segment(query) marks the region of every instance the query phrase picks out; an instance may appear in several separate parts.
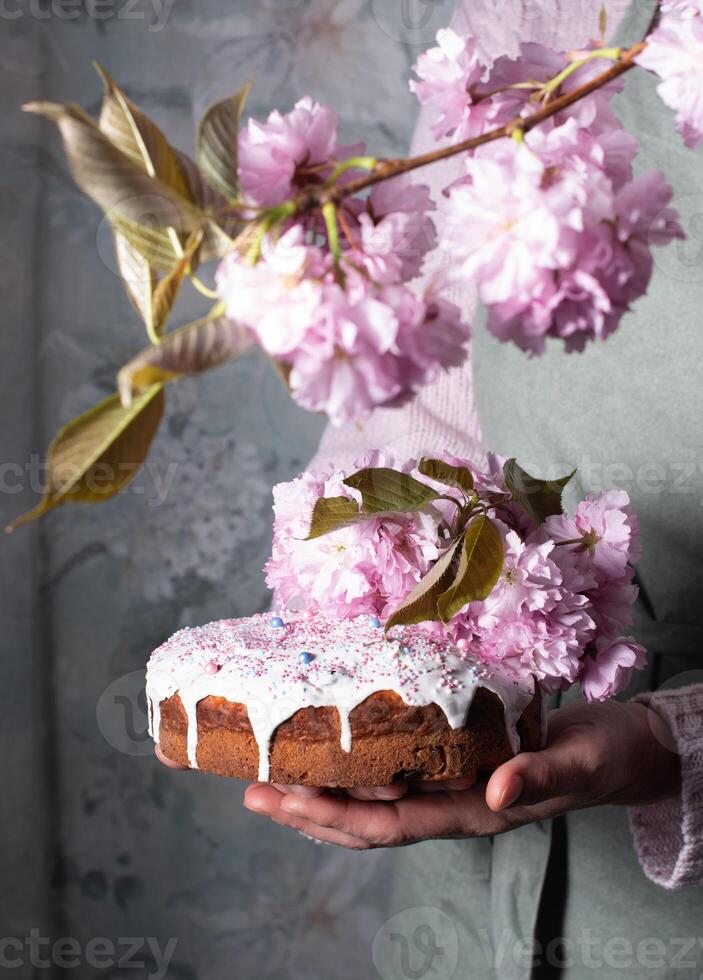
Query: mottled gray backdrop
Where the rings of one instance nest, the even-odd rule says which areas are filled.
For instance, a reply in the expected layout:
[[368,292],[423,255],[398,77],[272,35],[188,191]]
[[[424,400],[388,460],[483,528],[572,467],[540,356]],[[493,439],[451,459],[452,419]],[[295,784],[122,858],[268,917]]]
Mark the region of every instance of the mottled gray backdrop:
[[[145,730],[142,668],[151,648],[180,626],[265,609],[269,601],[261,570],[271,538],[271,485],[303,469],[321,434],[322,420],[295,409],[262,357],[250,355],[202,380],[184,382],[168,391],[168,413],[153,449],[150,471],[128,493],[102,507],[64,508],[0,541],[2,624],[0,747],[3,771],[0,787],[0,970],[14,977],[156,976],[154,951],[177,939],[167,975],[178,979],[375,977],[371,942],[390,914],[384,903],[384,855],[337,852],[264,822],[241,807],[242,785],[206,775],[165,771],[155,762]],[[4,0],[0,5],[1,201],[2,268],[0,505],[2,524],[35,502],[42,456],[57,427],[113,390],[116,368],[146,342],[114,272],[109,236],[96,208],[75,189],[52,124],[19,111],[21,102],[42,98],[79,102],[96,114],[102,89],[90,61],[99,60],[181,148],[192,151],[194,122],[206,105],[254,78],[250,112],[261,115],[308,92],[341,111],[345,139],[365,138],[376,153],[402,153],[413,128],[417,107],[407,88],[407,67],[451,15],[449,0],[263,0]],[[194,294],[178,310],[182,323],[199,313],[203,302]],[[127,936],[140,947],[129,954]]]

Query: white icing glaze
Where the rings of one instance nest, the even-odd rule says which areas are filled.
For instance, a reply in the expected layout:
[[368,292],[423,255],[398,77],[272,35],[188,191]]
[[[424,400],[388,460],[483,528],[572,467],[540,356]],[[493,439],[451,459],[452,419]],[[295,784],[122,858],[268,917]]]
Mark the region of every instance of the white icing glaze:
[[[245,704],[259,752],[259,781],[268,781],[270,743],[277,726],[304,707],[334,706],[339,711],[342,749],[350,752],[352,739],[349,716],[352,709],[376,691],[393,690],[411,707],[437,703],[453,729],[463,727],[476,690],[482,687],[498,695],[504,706],[506,730],[513,751],[520,751],[516,724],[534,695],[534,682],[518,679],[515,674],[499,665],[488,665],[416,626],[394,628],[387,636],[365,616],[348,621],[288,614],[282,627],[273,626],[271,614],[260,614],[249,618],[217,621],[201,627],[181,629],[152,654],[147,669],[147,695],[150,707],[150,735],[159,738],[161,702],[178,692],[188,719],[187,746],[189,765],[197,769],[197,704],[209,694]],[[308,664],[301,662],[299,655],[305,651],[313,656]]]

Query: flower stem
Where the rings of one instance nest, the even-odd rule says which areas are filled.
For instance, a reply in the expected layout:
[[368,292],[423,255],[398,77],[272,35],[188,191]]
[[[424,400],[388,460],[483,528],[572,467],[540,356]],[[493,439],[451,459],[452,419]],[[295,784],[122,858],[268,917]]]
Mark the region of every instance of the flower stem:
[[334,201],[326,201],[322,207],[322,214],[325,221],[330,251],[336,265],[341,261],[341,249],[339,237],[339,231],[337,219],[337,207]]
[[191,273],[190,278],[191,282],[199,293],[209,299],[217,299],[218,296],[217,292],[209,287],[204,283],[195,275]]
[[617,61],[621,58],[622,52],[621,48],[603,48],[601,49],[596,49],[573,61],[568,65],[558,74],[544,85],[541,93],[546,103],[553,93],[559,89],[565,80],[592,60],[600,58]]
[[605,71],[577,88],[552,100],[533,113],[525,117],[519,116],[503,126],[453,145],[437,149],[411,158],[379,160],[373,172],[341,185],[325,188],[321,191],[321,203],[328,201],[338,202],[345,197],[356,194],[377,183],[390,178],[472,150],[482,145],[510,136],[519,128],[525,133],[547,119],[603,87],[633,68],[635,57],[645,49],[647,42],[639,42],[629,49],[621,53],[619,60]]
[[251,265],[255,265],[259,258],[262,244],[267,233],[277,224],[294,215],[298,209],[297,202],[291,200],[271,208],[264,212],[261,218],[252,244],[247,254],[247,260]]
[[339,163],[332,171],[326,183],[326,186],[332,186],[343,173],[350,169],[362,169],[370,172],[374,170],[378,162],[377,158],[370,156],[355,156],[347,159]]

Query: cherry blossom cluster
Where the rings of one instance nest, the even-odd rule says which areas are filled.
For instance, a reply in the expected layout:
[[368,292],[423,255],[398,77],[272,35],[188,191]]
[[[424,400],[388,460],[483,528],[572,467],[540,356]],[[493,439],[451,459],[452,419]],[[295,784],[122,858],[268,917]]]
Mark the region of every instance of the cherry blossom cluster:
[[[398,404],[436,377],[440,370],[464,361],[469,330],[461,322],[458,309],[429,283],[423,290],[411,290],[406,283],[419,275],[423,257],[437,242],[430,213],[435,207],[425,186],[415,184],[402,175],[378,185],[364,201],[349,198],[336,214],[345,244],[335,257],[319,215],[290,218],[262,239],[260,254],[232,251],[218,269],[218,289],[230,317],[247,326],[263,349],[284,366],[293,397],[307,410],[325,412],[334,424],[366,417],[376,405]],[[290,200],[300,186],[315,186],[327,180],[333,168],[361,149],[337,146],[337,114],[305,98],[287,116],[273,111],[265,124],[251,119],[239,138],[240,183],[248,205],[271,208]]]
[[[305,472],[292,481],[280,483],[273,488],[274,510],[274,536],[271,557],[266,566],[267,584],[276,593],[276,603],[283,607],[301,606],[345,618],[361,614],[385,616],[409,592],[440,555],[440,543],[437,532],[437,512],[421,512],[392,520],[381,519],[371,520],[310,540],[304,540],[308,534],[313,506],[323,496],[345,496],[355,500],[358,496],[343,483],[346,473],[339,469],[323,473]],[[374,453],[358,461],[359,467],[392,465],[403,472],[412,472],[414,460],[401,467],[385,454]]]
[[[524,508],[511,499],[503,478],[503,459],[490,454],[485,472],[466,461],[445,455],[447,463],[469,468],[478,497],[491,502],[491,515],[503,538],[504,559],[501,575],[486,599],[470,602],[446,623],[428,622],[424,626],[489,664],[500,663],[522,677],[534,675],[547,691],[563,690],[578,680],[588,700],[604,700],[625,688],[632,671],[645,665],[645,651],[627,634],[636,597],[632,565],[639,557],[639,527],[625,491],[611,491],[589,494],[570,515],[554,515],[537,525]],[[382,515],[306,541],[313,509],[318,498],[345,496],[358,502],[358,494],[344,483],[345,473],[333,470],[318,474],[308,472],[274,488],[274,538],[272,555],[266,567],[267,583],[274,590],[277,605],[351,618],[366,614],[386,619],[414,588],[447,547],[446,530],[454,513],[450,501],[437,499],[414,514]],[[389,465],[422,481],[413,459],[401,465],[377,454],[358,461],[356,468]]]
[[695,149],[703,144],[703,0],[666,0],[662,3],[660,23],[648,39],[647,48],[637,57],[637,63],[660,77],[658,92],[663,101],[675,111],[677,127],[687,146]]
[[[339,145],[337,113],[305,96],[287,115],[274,110],[265,122],[250,119],[239,134],[238,163],[242,207],[252,222],[245,239],[222,263],[216,280],[229,317],[243,324],[267,353],[279,363],[295,400],[308,409],[326,413],[335,424],[368,416],[375,406],[399,404],[443,370],[464,361],[470,330],[446,296],[461,285],[472,286],[487,309],[490,332],[532,354],[542,354],[550,337],[572,352],[611,335],[633,303],[647,291],[653,271],[653,248],[683,237],[666,177],[658,171],[632,176],[638,141],[624,130],[610,102],[622,88],[622,72],[607,74],[608,66],[622,63],[623,51],[594,42],[582,50],[559,52],[538,43],[523,43],[517,57],[501,56],[491,63],[481,56],[477,40],[440,29],[436,45],[418,57],[410,87],[430,115],[431,129],[443,153],[463,153],[463,174],[442,193],[439,242],[431,214],[438,208],[424,185],[415,183],[407,171],[428,163],[419,158],[361,179],[380,165],[362,147]],[[676,111],[678,128],[691,148],[703,144],[703,0],[664,0],[658,26],[627,58],[660,76],[660,96]],[[433,278],[420,278],[426,253],[439,247]],[[496,133],[502,136],[476,146],[464,143]],[[538,124],[529,118],[544,109]]]
[[[653,267],[651,248],[683,235],[670,204],[672,192],[663,174],[653,171],[633,180],[632,163],[637,151],[637,140],[625,132],[609,103],[621,86],[612,84],[556,114],[518,140],[505,140],[480,147],[466,157],[465,176],[448,189],[442,245],[447,256],[447,278],[474,283],[488,310],[488,327],[494,335],[534,354],[543,353],[547,337],[561,338],[567,351],[581,350],[589,340],[603,339],[614,331],[634,300],[646,293]],[[517,59],[500,58],[489,68],[480,61],[475,43],[448,30],[440,32],[439,45],[422,56],[415,67],[420,80],[412,85],[422,103],[442,107],[435,130],[437,137],[459,142],[536,111],[533,94],[550,95],[550,79],[557,79],[576,62],[539,44],[524,44]],[[580,86],[595,73],[599,59],[585,60],[595,49],[584,54],[584,64],[565,77],[558,90],[564,94]]]

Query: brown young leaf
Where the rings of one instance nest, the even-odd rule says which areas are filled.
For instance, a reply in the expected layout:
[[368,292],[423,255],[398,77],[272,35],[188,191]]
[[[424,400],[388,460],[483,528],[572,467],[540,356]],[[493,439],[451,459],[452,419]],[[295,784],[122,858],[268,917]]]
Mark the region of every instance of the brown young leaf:
[[419,623],[425,621],[442,621],[437,606],[438,599],[446,590],[454,575],[455,559],[461,540],[454,543],[435,563],[409,594],[393,612],[387,620],[385,626],[386,632],[394,626]]
[[62,428],[49,447],[47,463],[47,482],[42,499],[32,510],[16,519],[6,530],[11,531],[60,505],[71,502],[96,503],[108,499],[129,484],[144,461],[163,413],[164,397],[161,386],[157,385],[144,392],[127,408],[122,406],[117,395],[112,395]]
[[196,231],[190,235],[184,246],[184,254],[177,264],[157,285],[153,294],[153,333],[158,337],[163,335],[167,319],[170,313],[184,279],[192,270],[193,264],[203,236],[202,231]]
[[185,173],[193,200],[205,214],[203,225],[204,236],[200,251],[201,261],[205,262],[216,259],[220,259],[233,247],[233,239],[241,231],[245,224],[237,210],[230,207],[228,199],[217,191],[207,182],[194,162],[183,151],[177,151],[178,157]]
[[450,587],[438,598],[437,607],[439,618],[446,623],[469,602],[485,599],[493,589],[502,572],[504,551],[501,535],[495,524],[486,515],[479,515],[471,521],[463,537],[463,543],[456,575]]
[[146,224],[162,229],[174,229],[180,232],[189,232],[202,227],[202,216],[196,205],[156,177],[150,175],[129,156],[113,144],[88,115],[78,106],[71,104],[64,105],[47,102],[36,102],[24,105],[25,110],[43,115],[55,122],[60,130],[71,170],[78,185],[89,197],[97,203],[110,220],[119,219],[138,225]]
[[134,396],[134,391],[152,385],[212,369],[239,355],[253,343],[245,328],[224,317],[222,304],[217,303],[209,315],[166,334],[159,346],[148,346],[118,372],[118,388],[123,405],[130,405]]
[[554,480],[541,480],[531,476],[517,464],[516,459],[512,458],[505,462],[503,472],[506,487],[510,492],[511,498],[524,508],[535,523],[540,524],[549,516],[562,514],[562,493],[564,488],[575,474],[576,470],[561,478]]
[[173,148],[157,125],[127,98],[126,94],[101,66],[96,63],[95,67],[104,84],[105,90],[98,125],[107,138],[147,174],[157,178],[183,198],[194,201],[192,194],[177,151]]
[[380,513],[409,513],[419,510],[427,503],[437,499],[437,491],[407,474],[385,467],[363,469],[345,479],[345,485],[360,492],[362,497],[361,512],[368,515],[376,515]]
[[127,238],[115,231],[114,239],[117,263],[121,279],[131,303],[146,325],[153,320],[153,293],[158,281],[158,277],[145,257],[131,245]]
[[474,484],[473,476],[468,467],[451,465],[440,459],[424,458],[418,463],[418,470],[421,474],[445,485],[457,488],[468,493],[473,490]]
[[115,233],[115,247],[119,271],[126,291],[132,303],[144,322],[150,337],[155,339],[163,335],[167,319],[185,277],[191,270],[191,264],[202,240],[202,233],[198,231],[193,233],[186,241],[183,256],[160,282],[151,265],[138,250],[134,249],[126,238],[120,234]]
[[250,82],[235,94],[215,104],[208,109],[199,123],[197,141],[197,158],[199,167],[210,184],[229,199],[236,199],[238,195],[238,134],[240,119],[251,86]]
[[155,270],[162,272],[169,272],[180,259],[182,253],[181,238],[172,231],[157,227],[145,219],[140,222],[129,221],[120,217],[113,212],[109,218],[110,223],[116,236],[122,237],[132,250],[137,253]]

